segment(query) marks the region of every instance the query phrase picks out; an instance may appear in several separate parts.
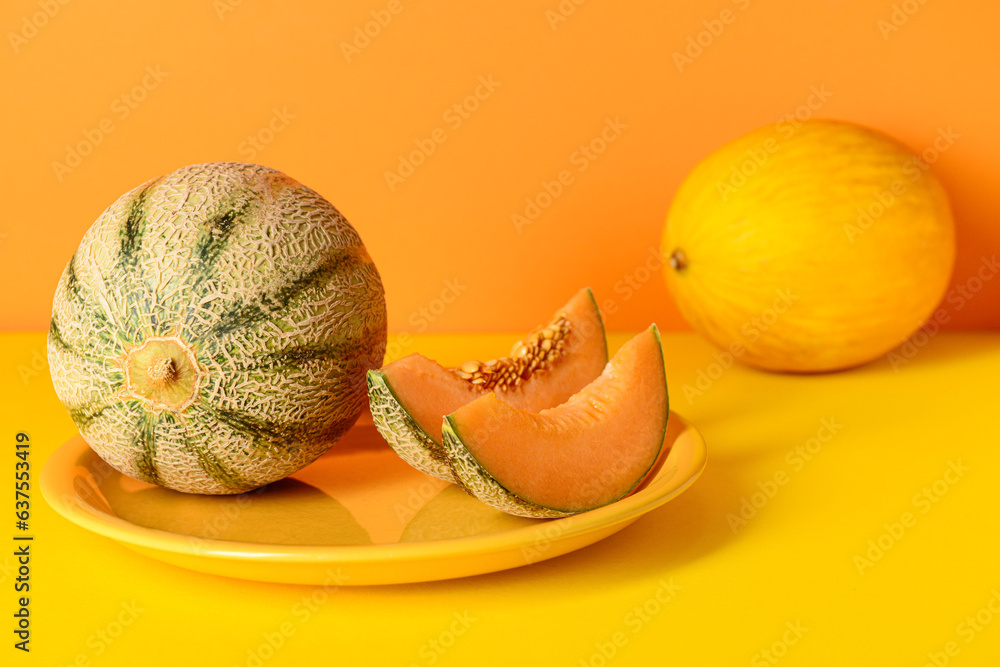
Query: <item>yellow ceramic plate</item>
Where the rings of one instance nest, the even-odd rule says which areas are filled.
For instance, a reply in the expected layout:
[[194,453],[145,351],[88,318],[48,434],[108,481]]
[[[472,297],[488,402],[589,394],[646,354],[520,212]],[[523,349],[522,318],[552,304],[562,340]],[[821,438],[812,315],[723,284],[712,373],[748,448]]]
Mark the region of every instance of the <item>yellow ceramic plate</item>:
[[127,478],[105,464],[79,436],[67,442],[46,463],[41,476],[41,489],[47,501],[68,520],[151,557],[197,571],[261,581],[321,585],[361,585],[418,582],[461,577],[523,566],[570,552],[605,538],[681,493],[698,477],[706,462],[706,447],[701,435],[675,414],[671,415],[663,455],[637,492],[609,506],[566,518],[542,521],[510,516],[489,508],[454,486],[427,476],[409,467],[386,446],[368,419],[363,419],[326,455],[289,478],[240,496],[203,496],[184,494]]

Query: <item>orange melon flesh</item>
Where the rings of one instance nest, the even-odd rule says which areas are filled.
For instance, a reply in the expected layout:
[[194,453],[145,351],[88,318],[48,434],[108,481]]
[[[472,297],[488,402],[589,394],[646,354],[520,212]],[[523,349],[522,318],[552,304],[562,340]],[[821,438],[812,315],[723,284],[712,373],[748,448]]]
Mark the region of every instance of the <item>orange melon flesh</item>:
[[[607,349],[600,315],[589,289],[581,289],[557,314],[565,314],[572,327],[567,342],[567,353],[550,368],[533,374],[520,386],[497,392],[503,401],[522,410],[534,412],[563,403],[578,390],[600,374],[607,361]],[[384,366],[381,370],[396,397],[422,429],[440,444],[442,437],[442,418],[487,393],[458,377],[433,360],[418,354],[412,354]]]
[[601,376],[559,406],[533,413],[508,405],[491,393],[461,408],[446,418],[450,429],[483,470],[515,497],[542,507],[567,512],[585,511],[616,501],[634,489],[656,461],[664,441],[669,410],[666,380],[658,331],[652,326],[625,345],[606,366]]

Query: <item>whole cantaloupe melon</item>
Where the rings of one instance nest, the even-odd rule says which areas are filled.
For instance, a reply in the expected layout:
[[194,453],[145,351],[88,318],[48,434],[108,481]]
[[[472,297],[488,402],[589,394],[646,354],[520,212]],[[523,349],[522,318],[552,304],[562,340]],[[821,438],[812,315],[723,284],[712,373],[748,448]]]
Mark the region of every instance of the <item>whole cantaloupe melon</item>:
[[955,259],[955,230],[945,190],[926,163],[900,142],[876,130],[843,121],[814,120],[794,125],[765,126],[723,146],[698,165],[678,189],[668,215],[661,248],[670,265],[665,269],[668,288],[686,319],[698,331],[745,363],[769,370],[807,372],[838,370],[871,361],[900,344],[929,317],[945,292]]
[[55,293],[47,353],[55,390],[90,446],[113,467],[128,476],[185,492],[217,494],[241,493],[287,476],[318,458],[354,423],[367,401],[365,372],[381,365],[386,345],[386,309],[381,279],[357,232],[325,198],[280,172],[262,166],[234,163],[191,165],[146,183],[119,198],[93,223],[63,273]]

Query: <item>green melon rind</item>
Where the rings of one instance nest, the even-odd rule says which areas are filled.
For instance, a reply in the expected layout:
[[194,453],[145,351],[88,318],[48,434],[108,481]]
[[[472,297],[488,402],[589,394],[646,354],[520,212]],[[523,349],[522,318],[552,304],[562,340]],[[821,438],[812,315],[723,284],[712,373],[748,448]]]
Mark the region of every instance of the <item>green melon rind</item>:
[[622,498],[626,497],[635,491],[635,490],[647,477],[661,456],[665,442],[670,420],[670,406],[669,389],[666,376],[665,367],[665,360],[663,354],[663,347],[661,335],[658,328],[655,323],[651,325],[652,332],[656,340],[660,359],[660,365],[663,370],[663,380],[666,416],[660,441],[656,454],[653,458],[652,462],[627,492],[623,494]]
[[[443,480],[457,484],[461,483],[449,463],[449,456],[445,448],[415,421],[392,390],[383,372],[374,370],[367,373],[370,407],[377,430],[399,456],[415,469]],[[604,344],[604,364],[609,360],[606,332],[601,312],[591,288],[587,286],[586,290],[599,326],[599,334]]]
[[[494,478],[479,462],[462,441],[453,417],[449,414],[443,420],[443,444],[458,484],[477,499],[499,510],[510,514],[531,518],[559,518],[582,512],[542,506],[524,499],[510,491]],[[628,490],[618,498],[606,504],[610,504],[627,496],[645,479],[659,458],[666,438],[667,427],[669,422],[669,394],[664,370],[663,380],[667,406],[667,415],[657,451],[649,466]],[[655,323],[652,328],[660,353],[661,369],[663,365],[662,339]]]
[[594,294],[590,287],[585,287],[586,291],[591,301],[600,329],[600,334],[604,343],[604,361],[605,365],[609,361],[610,357],[608,348],[606,328],[603,320],[603,316]]
[[443,443],[456,481],[466,492],[490,506],[509,514],[530,518],[556,518],[568,516],[575,513],[562,511],[541,506],[523,499],[511,492],[502,485],[484,468],[480,464],[462,442],[451,416],[444,417],[443,426]]
[[427,474],[451,483],[459,483],[448,463],[447,454],[442,446],[420,426],[404,407],[390,386],[383,372],[376,370],[369,370],[367,374],[368,393],[371,412],[376,429],[398,456],[414,468]]

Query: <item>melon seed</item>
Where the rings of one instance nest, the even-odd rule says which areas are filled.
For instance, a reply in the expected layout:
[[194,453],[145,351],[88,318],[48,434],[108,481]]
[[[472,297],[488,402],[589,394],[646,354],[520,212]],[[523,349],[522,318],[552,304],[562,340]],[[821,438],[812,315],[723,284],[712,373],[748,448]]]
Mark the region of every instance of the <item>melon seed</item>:
[[492,359],[484,363],[476,361],[467,361],[457,368],[450,369],[453,374],[485,390],[499,389],[504,391],[520,385],[522,381],[527,380],[533,373],[546,371],[564,354],[566,347],[566,339],[572,329],[569,320],[563,315],[559,315],[547,326],[530,334],[522,341],[515,343],[511,350],[511,356],[497,359]]

